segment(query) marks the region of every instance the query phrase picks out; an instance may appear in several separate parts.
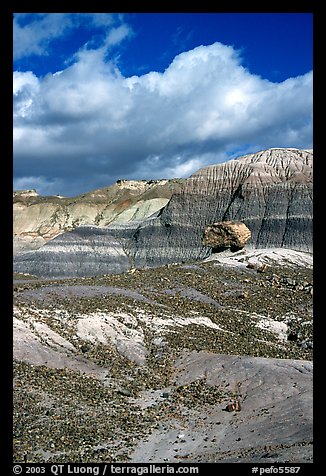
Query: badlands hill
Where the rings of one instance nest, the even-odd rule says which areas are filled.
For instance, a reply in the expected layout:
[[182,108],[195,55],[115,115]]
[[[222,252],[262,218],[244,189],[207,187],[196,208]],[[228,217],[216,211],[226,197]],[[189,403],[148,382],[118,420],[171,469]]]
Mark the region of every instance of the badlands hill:
[[[186,180],[140,182],[120,181],[113,186],[74,198],[40,197],[33,191],[17,191],[14,196],[16,255],[14,269],[34,276],[14,274],[13,345],[14,368],[13,457],[16,463],[116,462],[131,463],[220,463],[299,464],[313,462],[313,284],[312,259],[312,151],[293,149],[270,149],[202,169]],[[244,230],[249,229],[250,237],[243,249],[218,251],[207,240],[207,226],[220,221],[225,224],[239,222]]]
[[78,200],[57,198],[31,197],[25,198],[21,192],[14,197],[14,206],[16,243],[24,243],[15,249],[26,250],[26,239],[30,239],[33,245],[48,242],[38,250],[21,253],[15,258],[14,271],[48,277],[87,276],[123,272],[129,269],[157,266],[177,262],[199,260],[209,257],[213,250],[202,243],[205,227],[217,221],[242,221],[251,231],[251,238],[246,247],[250,249],[282,248],[312,253],[312,200],[313,150],[308,150],[273,148],[201,169],[186,180],[144,182],[139,189],[138,182],[121,182],[108,189],[87,194]]
[[13,197],[14,237],[14,254],[18,254],[41,247],[48,241],[65,232],[72,230],[81,225],[96,225],[102,227],[117,223],[127,223],[133,220],[142,220],[156,212],[166,205],[172,195],[180,189],[182,181],[180,178],[173,180],[161,180],[139,181],[119,180],[111,186],[92,191],[76,197],[48,196],[39,196],[35,190],[27,190],[15,191]]

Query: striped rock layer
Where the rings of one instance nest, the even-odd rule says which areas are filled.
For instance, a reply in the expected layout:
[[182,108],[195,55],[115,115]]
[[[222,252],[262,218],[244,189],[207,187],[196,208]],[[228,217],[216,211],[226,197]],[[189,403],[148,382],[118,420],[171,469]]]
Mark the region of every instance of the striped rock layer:
[[165,206],[150,217],[142,220],[111,224],[105,227],[91,226],[80,227],[56,237],[38,250],[18,256],[14,264],[15,271],[26,272],[40,276],[81,276],[123,272],[128,268],[157,266],[169,263],[204,259],[211,255],[213,248],[203,245],[203,236],[206,226],[219,221],[236,221],[244,223],[251,232],[251,238],[246,246],[250,249],[269,248],[284,248],[312,253],[313,189],[313,150],[273,148],[247,155],[227,162],[205,167],[194,174],[175,191]]

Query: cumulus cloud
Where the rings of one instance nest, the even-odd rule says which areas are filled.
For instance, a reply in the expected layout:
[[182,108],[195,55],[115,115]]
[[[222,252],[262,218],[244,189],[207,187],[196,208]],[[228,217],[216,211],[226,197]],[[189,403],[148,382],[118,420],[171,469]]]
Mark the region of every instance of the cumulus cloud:
[[[248,152],[270,147],[285,147],[312,148],[312,72],[280,83],[274,83],[252,74],[242,66],[239,54],[231,46],[215,43],[208,46],[201,46],[178,55],[164,72],[153,72],[140,76],[124,77],[114,62],[106,60],[105,48],[80,50],[73,64],[58,73],[38,79],[32,72],[14,73],[14,167],[19,185],[30,176],[39,177],[40,193],[54,193],[53,184],[59,188],[55,193],[71,195],[107,185],[120,178],[150,178],[188,176],[203,166],[227,159],[234,150]],[[116,28],[107,37],[107,42],[115,43],[128,34],[127,30]]]

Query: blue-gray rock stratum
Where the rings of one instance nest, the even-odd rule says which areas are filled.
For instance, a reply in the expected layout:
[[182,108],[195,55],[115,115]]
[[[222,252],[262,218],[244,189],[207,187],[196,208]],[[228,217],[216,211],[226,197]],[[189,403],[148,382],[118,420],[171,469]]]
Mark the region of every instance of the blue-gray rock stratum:
[[[311,253],[313,240],[313,151],[290,148],[273,148],[201,169],[186,180],[139,182],[122,181],[107,189],[87,194],[80,200],[54,197],[51,203],[44,197],[26,197],[16,193],[14,210],[17,242],[29,236],[45,243],[39,250],[25,252],[26,246],[20,247],[21,253],[16,256],[13,270],[45,277],[83,276],[124,272],[128,269],[157,266],[177,262],[199,260],[210,257],[214,249],[203,244],[204,229],[213,222],[228,221],[242,222],[252,233],[246,249],[282,248]],[[142,192],[139,191],[138,183],[142,183]],[[36,224],[31,230],[31,222]],[[29,216],[33,212],[34,220]],[[58,216],[66,217],[58,220]]]

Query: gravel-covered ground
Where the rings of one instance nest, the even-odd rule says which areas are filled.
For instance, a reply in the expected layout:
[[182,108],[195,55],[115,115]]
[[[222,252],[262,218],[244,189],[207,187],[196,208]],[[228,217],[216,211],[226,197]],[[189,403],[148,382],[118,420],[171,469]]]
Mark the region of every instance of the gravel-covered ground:
[[[307,410],[312,392],[312,361],[313,343],[312,300],[313,279],[311,268],[276,266],[229,266],[213,261],[164,266],[156,269],[132,270],[126,274],[63,280],[41,280],[14,275],[14,460],[34,462],[93,462],[136,461],[141,457],[149,461],[253,461],[266,453],[271,458],[311,461],[312,438],[305,423],[304,433],[300,434],[300,415],[305,413],[305,422],[310,422]],[[285,375],[283,367],[275,364],[275,373],[284,376],[273,383],[282,387],[282,393],[266,402],[266,409],[256,421],[253,405],[236,414],[224,411],[227,404],[239,397],[239,387],[215,376],[212,380],[209,364],[200,374],[195,358],[192,378],[188,371],[186,383],[180,379],[180,359],[199,354],[215,359],[220,355],[265,358],[254,360],[247,369],[267,369],[261,363],[282,361],[288,366]],[[241,426],[243,432],[256,422],[261,436],[252,440],[251,446],[229,448],[227,429],[238,415],[243,415]],[[283,408],[278,399],[286,401],[288,397],[295,398],[293,409],[283,407],[288,419],[298,423],[292,432],[278,431],[277,426],[285,413],[273,414],[272,405]],[[260,371],[246,373],[239,370],[240,385],[247,379],[256,379]],[[294,361],[308,362],[310,366],[302,379]],[[274,427],[276,436],[264,442],[264,425],[272,435]],[[264,384],[256,395],[270,391],[262,372]],[[254,383],[246,389],[248,395],[255,396]],[[293,383],[286,375],[299,375]],[[194,452],[194,444],[201,452]]]

